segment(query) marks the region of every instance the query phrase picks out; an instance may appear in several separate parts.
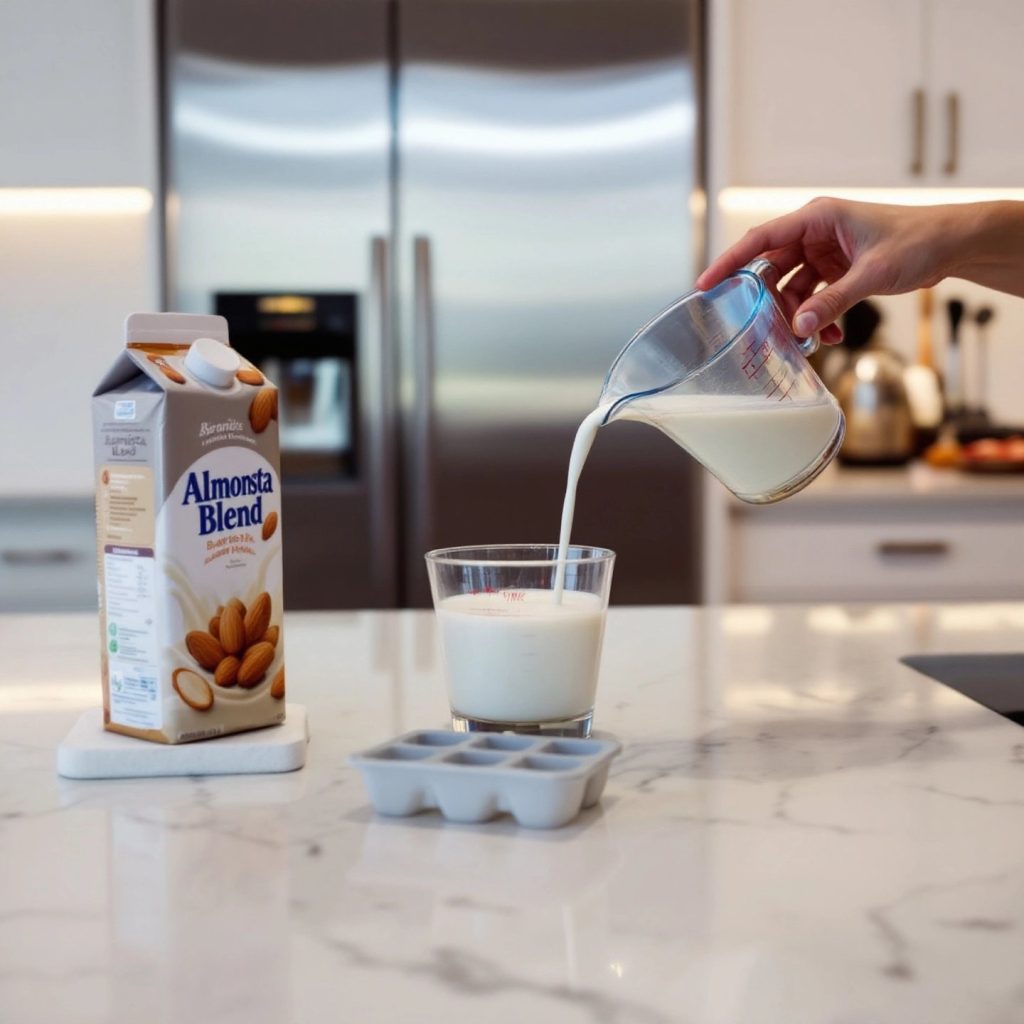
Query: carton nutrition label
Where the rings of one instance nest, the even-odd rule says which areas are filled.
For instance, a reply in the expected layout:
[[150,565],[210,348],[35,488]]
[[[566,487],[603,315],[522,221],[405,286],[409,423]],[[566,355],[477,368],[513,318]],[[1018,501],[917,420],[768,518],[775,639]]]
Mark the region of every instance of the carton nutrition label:
[[106,622],[105,646],[109,661],[110,713],[112,722],[142,729],[159,729],[163,724],[158,689],[158,658],[155,598],[156,575],[153,549],[106,545],[104,549],[104,583]]

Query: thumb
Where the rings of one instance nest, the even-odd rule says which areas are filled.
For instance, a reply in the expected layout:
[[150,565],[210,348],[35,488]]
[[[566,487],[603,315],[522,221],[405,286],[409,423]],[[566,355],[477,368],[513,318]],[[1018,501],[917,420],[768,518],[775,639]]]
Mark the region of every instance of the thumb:
[[797,310],[793,319],[793,325],[796,335],[806,337],[836,321],[855,304],[871,295],[870,275],[853,265],[843,277],[809,297]]

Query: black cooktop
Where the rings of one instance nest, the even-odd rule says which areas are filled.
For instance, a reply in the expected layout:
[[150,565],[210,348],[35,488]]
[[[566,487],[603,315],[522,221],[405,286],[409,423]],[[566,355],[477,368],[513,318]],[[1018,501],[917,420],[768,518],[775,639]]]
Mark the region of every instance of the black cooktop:
[[901,659],[902,663],[959,692],[1024,727],[1024,653],[995,654],[915,655]]

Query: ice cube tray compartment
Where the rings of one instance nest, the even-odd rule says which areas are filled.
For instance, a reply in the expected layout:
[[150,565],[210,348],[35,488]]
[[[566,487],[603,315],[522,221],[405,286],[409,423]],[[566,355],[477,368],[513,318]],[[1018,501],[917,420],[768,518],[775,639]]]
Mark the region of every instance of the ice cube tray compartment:
[[380,814],[404,816],[435,808],[451,821],[479,823],[509,812],[521,826],[552,829],[565,824],[599,800],[607,779],[610,762],[621,748],[617,740],[552,738],[504,733],[459,733],[442,730],[416,730],[351,756],[349,761],[360,770],[373,805]]

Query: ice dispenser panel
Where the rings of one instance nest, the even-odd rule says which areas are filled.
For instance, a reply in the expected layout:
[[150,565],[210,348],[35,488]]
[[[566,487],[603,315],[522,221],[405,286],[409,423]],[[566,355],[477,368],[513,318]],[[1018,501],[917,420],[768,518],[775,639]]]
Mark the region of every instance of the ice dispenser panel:
[[272,379],[279,386],[279,416],[282,477],[293,481],[353,478],[356,474],[356,354],[357,298],[353,293],[328,293],[263,292],[259,293],[216,293],[214,310],[228,319],[233,345]]

